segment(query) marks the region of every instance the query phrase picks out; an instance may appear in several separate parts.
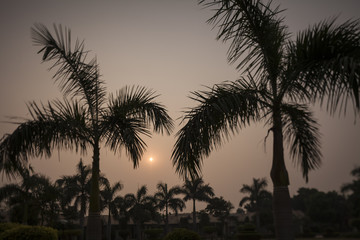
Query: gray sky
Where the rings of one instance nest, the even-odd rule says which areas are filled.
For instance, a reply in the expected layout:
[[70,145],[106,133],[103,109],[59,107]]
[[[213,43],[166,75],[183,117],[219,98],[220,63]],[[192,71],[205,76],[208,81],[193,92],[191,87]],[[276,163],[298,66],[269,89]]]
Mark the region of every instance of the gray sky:
[[[1,1],[0,16],[0,85],[0,121],[6,121],[8,116],[28,117],[26,103],[32,100],[45,102],[49,100],[62,97],[58,88],[52,79],[53,72],[47,70],[50,65],[41,63],[41,56],[36,54],[38,50],[31,42],[30,27],[37,22],[45,24],[52,30],[52,23],[59,23],[72,29],[73,38],[85,39],[86,49],[91,50],[89,57],[96,56],[109,93],[113,93],[125,85],[139,85],[151,88],[161,95],[158,100],[168,107],[172,119],[179,119],[186,108],[194,104],[188,97],[191,91],[203,90],[208,86],[227,80],[234,80],[240,77],[234,66],[229,65],[226,60],[227,45],[215,40],[217,31],[205,22],[212,14],[209,9],[202,9],[195,0],[140,0],[96,1],[53,1],[43,0],[23,1]],[[263,142],[267,129],[260,123],[246,128],[210,156],[204,163],[204,180],[214,188],[215,194],[230,200],[236,208],[242,196],[239,192],[242,184],[250,184],[253,177],[269,177],[272,153],[270,137],[265,150]],[[325,110],[315,107],[315,115],[321,124],[323,163],[320,169],[310,173],[310,180],[307,185],[303,179],[300,171],[289,158],[286,151],[286,161],[291,180],[290,193],[294,195],[299,187],[315,187],[323,191],[338,190],[342,184],[351,180],[349,173],[359,163],[360,157],[360,129],[359,116],[356,120],[351,109],[343,116],[329,117]],[[158,181],[163,181],[171,185],[183,183],[175,173],[170,160],[171,151],[175,140],[174,136],[180,122],[177,120],[175,132],[170,136],[155,135],[150,139],[144,138],[149,147],[138,169],[134,170],[125,154],[115,155],[108,149],[103,148],[101,152],[101,170],[112,182],[120,180],[124,185],[121,195],[136,191],[137,187],[146,184],[152,194]],[[274,1],[287,9],[284,13],[286,23],[294,34],[312,24],[330,17],[339,16],[339,22],[349,18],[359,18],[360,0],[305,0]],[[37,171],[50,176],[54,180],[63,175],[73,174],[75,167],[81,156],[70,152],[55,153],[51,159],[31,159],[31,163]],[[0,136],[14,130],[15,125],[0,122]],[[91,152],[82,159],[87,163],[91,163]],[[151,157],[155,158],[153,162],[147,161]],[[272,188],[271,182],[268,189]]]

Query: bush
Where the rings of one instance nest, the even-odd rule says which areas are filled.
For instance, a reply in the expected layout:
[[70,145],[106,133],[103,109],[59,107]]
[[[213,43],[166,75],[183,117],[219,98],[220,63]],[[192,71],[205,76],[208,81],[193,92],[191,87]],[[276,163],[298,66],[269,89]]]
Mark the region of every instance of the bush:
[[200,235],[195,232],[185,229],[176,229],[166,235],[164,239],[165,240],[201,240]]
[[25,226],[18,223],[6,222],[4,223],[0,223],[0,235],[3,232],[8,230],[14,228],[21,226]]
[[144,231],[147,236],[147,239],[151,240],[155,240],[159,239],[159,236],[163,233],[163,229],[158,228],[154,228],[152,229],[148,229]]
[[8,230],[0,234],[0,240],[18,240],[22,239],[31,240],[56,240],[58,239],[57,232],[55,229],[47,227],[37,226],[20,226]]

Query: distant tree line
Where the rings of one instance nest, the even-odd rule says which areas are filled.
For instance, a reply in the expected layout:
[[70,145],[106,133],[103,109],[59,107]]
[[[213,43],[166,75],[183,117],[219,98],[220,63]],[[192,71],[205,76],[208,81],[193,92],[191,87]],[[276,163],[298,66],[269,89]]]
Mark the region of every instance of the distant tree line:
[[[169,214],[177,214],[185,209],[185,202],[191,200],[193,205],[192,226],[183,221],[183,226],[203,233],[214,232],[221,236],[229,235],[226,225],[230,216],[230,212],[234,207],[231,202],[215,195],[213,189],[209,184],[205,184],[202,178],[190,180],[185,180],[183,186],[170,186],[160,181],[157,185],[157,190],[153,195],[149,194],[146,185],[140,186],[136,193],[128,193],[120,197],[119,193],[123,187],[120,181],[111,184],[105,176],[100,175],[100,200],[102,213],[108,216],[106,235],[108,239],[112,239],[111,216],[117,220],[125,236],[130,233],[127,226],[131,218],[136,227],[136,235],[138,239],[142,239],[144,234],[144,223],[151,220],[158,223],[163,221],[165,225],[163,231],[165,235],[169,230]],[[90,199],[91,181],[91,167],[84,165],[80,158],[74,175],[63,176],[53,182],[46,176],[35,173],[31,167],[23,170],[17,183],[10,183],[0,188],[1,212],[2,221],[8,220],[14,222],[30,225],[44,225],[59,229],[82,229],[85,219]],[[294,222],[300,228],[297,232],[306,235],[318,233],[333,234],[340,232],[359,230],[360,214],[360,167],[356,167],[351,173],[355,179],[350,183],[343,184],[340,192],[333,191],[323,192],[313,188],[300,188],[292,198]],[[237,213],[246,215],[245,222],[252,222],[258,231],[264,233],[274,233],[272,213],[272,194],[266,190],[267,182],[266,178],[258,179],[254,178],[251,185],[243,184],[239,191],[245,195],[239,202]],[[221,225],[220,230],[211,228],[209,216],[217,218]],[[196,201],[203,201],[207,203],[206,209],[196,210]]]

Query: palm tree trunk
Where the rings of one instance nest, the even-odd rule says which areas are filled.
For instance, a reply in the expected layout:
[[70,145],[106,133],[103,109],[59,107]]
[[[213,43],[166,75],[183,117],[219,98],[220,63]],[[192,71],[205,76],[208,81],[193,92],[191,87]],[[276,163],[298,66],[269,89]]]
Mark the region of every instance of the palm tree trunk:
[[100,154],[99,147],[99,143],[95,142],[93,147],[94,147],[92,170],[91,191],[90,196],[89,213],[87,225],[87,240],[102,240],[101,228],[102,228],[100,215],[99,182],[99,160]]
[[197,231],[196,216],[196,212],[195,201],[195,197],[193,200],[193,230],[196,231]]
[[109,207],[108,217],[107,232],[107,240],[111,240],[111,218],[110,209],[110,205]]
[[168,232],[168,203],[166,203],[166,210],[165,215],[166,213],[165,220],[165,234],[169,233]]
[[273,117],[274,121],[273,134],[273,159],[271,173],[271,178],[274,186],[273,201],[273,205],[274,219],[276,239],[281,240],[290,240],[294,238],[293,234],[292,215],[291,201],[288,188],[289,182],[288,174],[286,168],[284,158],[283,144],[282,125],[280,111],[274,111]]

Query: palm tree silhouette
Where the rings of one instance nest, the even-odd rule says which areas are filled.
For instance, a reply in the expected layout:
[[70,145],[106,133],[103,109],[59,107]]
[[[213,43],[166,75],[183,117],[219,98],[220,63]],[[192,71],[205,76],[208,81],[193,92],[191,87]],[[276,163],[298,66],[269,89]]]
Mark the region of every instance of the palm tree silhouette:
[[186,178],[182,188],[182,192],[185,196],[183,197],[184,201],[192,200],[193,202],[193,228],[195,232],[197,228],[196,219],[196,207],[195,202],[197,201],[195,200],[208,202],[210,199],[210,197],[214,196],[214,193],[212,187],[208,184],[204,184],[204,182],[202,178],[198,177],[191,180],[187,179]]
[[332,113],[342,108],[346,110],[346,104],[351,100],[359,109],[359,54],[360,50],[359,31],[359,21],[348,21],[337,26],[334,20],[322,22],[298,34],[296,39],[292,40],[282,19],[280,7],[272,7],[272,1],[264,3],[260,0],[250,0],[238,1],[228,0],[208,1],[199,1],[206,6],[215,7],[215,15],[208,21],[219,27],[218,38],[230,42],[228,57],[230,63],[239,62],[237,69],[242,70],[243,75],[237,81],[221,83],[205,91],[195,92],[192,97],[199,104],[187,111],[183,119],[185,125],[178,131],[177,138],[172,155],[173,162],[179,174],[196,176],[201,169],[203,158],[209,156],[212,150],[217,148],[231,135],[253,122],[265,122],[273,136],[273,158],[270,176],[274,186],[273,200],[275,229],[278,239],[293,239],[291,218],[292,218],[290,197],[288,188],[289,180],[284,158],[283,140],[289,143],[290,155],[300,166],[304,177],[307,181],[309,171],[318,168],[321,162],[321,157],[318,126],[307,104],[318,101],[327,103],[328,110]]
[[255,212],[256,220],[256,226],[259,231],[260,227],[260,212],[262,205],[263,200],[270,199],[271,199],[271,193],[266,190],[265,190],[267,186],[267,182],[266,178],[259,179],[253,178],[253,182],[251,186],[246,184],[243,184],[242,189],[241,187],[240,192],[245,194],[249,194],[249,196],[244,196],[241,200],[239,204],[241,208],[245,204],[247,204],[246,208],[249,211]]
[[47,184],[47,180],[43,175],[35,174],[31,166],[28,168],[23,168],[22,170],[18,169],[21,180],[19,183],[13,183],[7,184],[0,188],[0,201],[7,199],[12,199],[12,201],[9,201],[13,207],[17,206],[21,206],[22,212],[22,223],[26,225],[29,219],[29,206],[39,206],[39,196],[41,195],[40,191],[42,190],[42,186]]
[[130,206],[129,212],[136,226],[136,230],[137,240],[141,240],[142,238],[141,226],[144,222],[152,219],[156,213],[156,203],[155,198],[147,194],[147,189],[146,185],[143,185],[137,190],[136,195],[132,194],[127,194],[123,197],[127,200],[126,201],[130,202],[131,208]]
[[107,178],[104,183],[104,188],[100,191],[101,195],[102,204],[105,206],[103,207],[108,209],[108,216],[107,231],[107,235],[106,239],[111,240],[111,214],[117,212],[116,207],[116,194],[123,189],[123,185],[119,182],[121,181],[116,182],[111,186]]
[[178,212],[178,208],[181,212],[185,206],[185,204],[183,200],[179,198],[176,198],[176,195],[182,193],[182,189],[178,186],[174,186],[169,189],[168,188],[166,183],[161,182],[157,184],[157,191],[154,196],[157,202],[157,207],[158,205],[159,210],[161,210],[165,209],[165,233],[167,233],[169,229],[168,228],[168,213],[169,209],[173,210],[176,215]]
[[140,87],[126,87],[107,98],[104,83],[100,78],[99,69],[95,58],[88,63],[86,59],[87,53],[84,49],[84,43],[77,41],[74,48],[71,43],[71,35],[69,29],[54,25],[56,39],[44,25],[36,24],[32,31],[32,38],[35,44],[41,48],[39,52],[43,54],[42,60],[53,62],[52,69],[57,68],[54,77],[64,95],[64,101],[56,100],[39,105],[34,102],[28,103],[28,108],[32,118],[20,124],[13,133],[3,137],[0,143],[0,168],[8,174],[15,174],[17,167],[26,162],[29,157],[46,155],[50,156],[54,148],[67,149],[85,152],[91,149],[93,158],[92,167],[92,180],[89,211],[87,230],[87,240],[101,239],[99,176],[100,148],[102,143],[116,153],[123,147],[133,163],[134,167],[138,166],[146,146],[142,137],[151,135],[150,128],[157,132],[170,134],[173,124],[165,108],[155,101],[156,96],[153,91]]
[[[66,203],[64,204],[74,202],[74,206],[76,209],[80,209],[79,216],[81,229],[83,229],[86,212],[89,202],[90,198],[91,178],[91,167],[84,165],[81,157],[80,160],[76,167],[77,171],[75,175],[67,176],[63,176],[55,182],[59,187],[63,189],[64,198]],[[82,233],[82,239],[84,239],[84,233]]]

